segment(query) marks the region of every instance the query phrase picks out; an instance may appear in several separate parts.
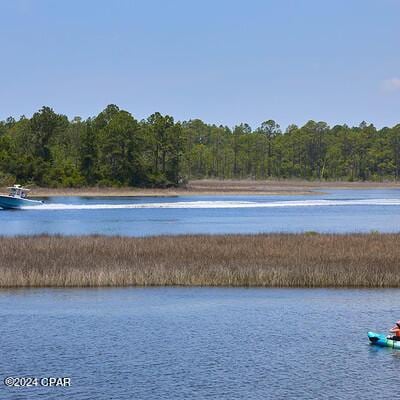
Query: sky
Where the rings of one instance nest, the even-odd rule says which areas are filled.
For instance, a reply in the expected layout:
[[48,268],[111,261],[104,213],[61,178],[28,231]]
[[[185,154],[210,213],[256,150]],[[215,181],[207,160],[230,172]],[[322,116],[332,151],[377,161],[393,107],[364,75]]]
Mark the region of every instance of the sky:
[[138,119],[146,118],[155,111],[171,115],[177,120],[201,119],[206,122],[231,126],[244,122],[255,128],[264,120],[275,119],[283,128],[292,123],[301,125],[311,119],[336,124],[358,125],[363,119],[379,127],[392,126],[400,122],[400,0],[107,0],[0,0],[0,118],[30,116],[44,105],[70,117],[79,116],[85,118],[96,115],[109,104],[117,104]]

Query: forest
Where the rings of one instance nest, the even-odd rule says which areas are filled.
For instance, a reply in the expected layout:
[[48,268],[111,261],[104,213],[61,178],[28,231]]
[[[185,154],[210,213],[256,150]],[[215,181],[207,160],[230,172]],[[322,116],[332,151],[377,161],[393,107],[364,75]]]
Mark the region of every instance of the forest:
[[115,105],[109,105],[96,116],[85,119],[76,117],[71,120],[48,107],[43,107],[30,118],[22,116],[17,120],[12,117],[0,122],[0,185],[17,183],[51,187],[117,186],[164,187],[183,185],[190,179],[212,178],[219,179],[274,179],[297,178],[312,180],[375,181],[400,179],[400,125],[378,129],[374,125],[363,122],[358,126],[336,125],[331,127],[325,122],[308,121],[304,126],[289,125],[284,132],[274,120],[267,120],[253,130],[246,122],[230,127],[204,123],[199,119],[180,122],[169,116],[157,112],[143,120],[137,120],[128,112]]

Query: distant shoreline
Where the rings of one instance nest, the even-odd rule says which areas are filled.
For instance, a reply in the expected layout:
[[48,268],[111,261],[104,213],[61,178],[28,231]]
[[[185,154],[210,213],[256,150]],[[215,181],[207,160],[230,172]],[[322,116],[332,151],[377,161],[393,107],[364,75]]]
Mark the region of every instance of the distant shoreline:
[[267,196],[278,195],[307,195],[322,192],[326,189],[386,189],[395,188],[400,189],[400,182],[343,182],[339,181],[335,182],[325,182],[297,180],[269,180],[265,181],[251,180],[213,180],[195,180],[180,188],[135,188],[131,187],[115,188],[111,187],[107,188],[99,187],[67,188],[32,188],[32,197],[63,196],[72,196],[103,197],[107,196],[158,197],[202,195],[263,195]]
[[317,234],[311,232],[302,234],[218,235],[214,236],[202,235],[167,236],[139,238],[95,236],[67,236],[0,237],[0,288],[45,287],[103,287],[150,286],[204,286],[227,287],[290,287],[303,288],[326,287],[379,288],[400,287],[400,234],[349,234],[345,235]]

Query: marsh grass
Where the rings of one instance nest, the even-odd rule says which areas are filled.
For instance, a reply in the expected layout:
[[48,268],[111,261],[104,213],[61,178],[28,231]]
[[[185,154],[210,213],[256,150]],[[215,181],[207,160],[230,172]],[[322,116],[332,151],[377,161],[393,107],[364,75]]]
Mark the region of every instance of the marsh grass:
[[[399,182],[388,181],[386,182],[371,182],[315,181],[307,181],[299,179],[265,180],[255,180],[251,179],[235,180],[227,180],[205,179],[203,180],[192,180],[187,184],[181,187],[171,188],[165,188],[111,187],[93,187],[71,188],[45,188],[32,186],[31,196],[36,197],[59,196],[93,196],[97,197],[108,196],[157,196],[173,196],[192,195],[241,194],[276,195],[280,194],[287,195],[314,194],[326,188],[339,188],[356,189],[379,188],[390,188],[399,187]],[[4,187],[0,189],[0,193],[4,193],[8,190]]]
[[400,287],[400,234],[373,234],[336,235],[304,234],[228,235],[214,236],[198,235],[137,238],[94,236],[75,237],[49,236],[0,238],[0,287],[89,287],[112,286],[247,286],[270,287]]

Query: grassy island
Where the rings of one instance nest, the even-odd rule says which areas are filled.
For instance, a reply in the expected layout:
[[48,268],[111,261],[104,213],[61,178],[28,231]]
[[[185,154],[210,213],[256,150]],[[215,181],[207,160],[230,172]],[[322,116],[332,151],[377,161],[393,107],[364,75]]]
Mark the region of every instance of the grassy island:
[[196,235],[137,238],[97,236],[71,237],[47,236],[0,238],[0,288],[22,287],[91,287],[114,286],[208,286],[281,287],[365,287],[373,288],[400,287],[400,234],[363,234],[331,235],[307,233],[299,234],[224,235],[218,236]]

